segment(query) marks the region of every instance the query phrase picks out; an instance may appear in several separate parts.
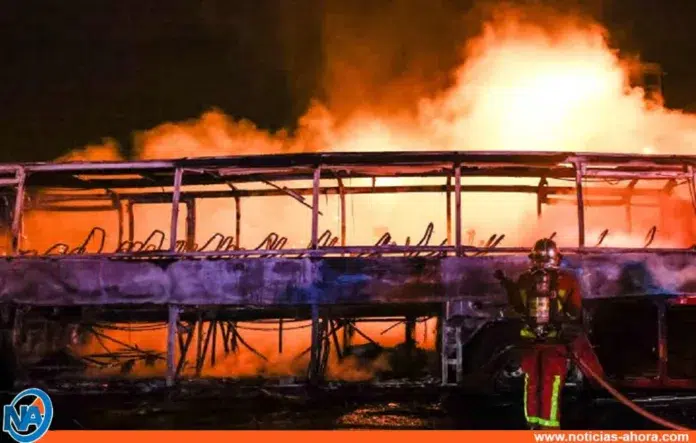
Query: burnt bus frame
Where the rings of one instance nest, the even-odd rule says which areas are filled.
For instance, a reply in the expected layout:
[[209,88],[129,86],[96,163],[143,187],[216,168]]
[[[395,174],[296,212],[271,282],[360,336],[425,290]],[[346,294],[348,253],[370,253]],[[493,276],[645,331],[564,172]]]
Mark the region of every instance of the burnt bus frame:
[[[132,208],[134,204],[170,202],[172,206],[168,248],[136,254],[141,259],[162,260],[253,257],[266,258],[300,255],[315,258],[358,254],[397,255],[419,253],[436,253],[441,256],[465,257],[471,254],[525,254],[529,247],[475,247],[462,244],[461,197],[464,192],[527,192],[537,194],[537,212],[555,196],[574,195],[577,208],[578,246],[564,249],[570,255],[646,252],[657,254],[670,253],[693,255],[695,251],[689,248],[623,248],[587,247],[585,235],[585,204],[589,197],[618,197],[620,201],[609,204],[626,205],[629,221],[632,196],[670,194],[679,179],[693,184],[696,156],[669,156],[552,152],[448,152],[320,153],[225,157],[128,162],[88,162],[13,164],[0,166],[0,187],[11,190],[15,196],[11,233],[12,251],[7,260],[63,260],[71,257],[28,253],[22,250],[22,222],[27,195],[36,200],[30,209],[78,211],[119,209],[119,242],[124,239],[123,213],[127,216],[130,236],[133,222]],[[345,195],[395,192],[445,192],[447,196],[447,244],[439,246],[346,246]],[[310,195],[312,217],[309,248],[239,250],[241,207],[241,199],[254,196],[287,195],[292,197]],[[195,202],[196,198],[234,198],[236,205],[236,249],[222,251],[194,251],[178,248],[177,227],[181,202],[187,206],[187,246],[192,246],[195,229]],[[341,227],[340,246],[319,246],[319,198],[323,195],[338,195],[341,199]],[[433,185],[350,187],[343,184],[347,178],[376,178],[381,177],[441,177],[447,181],[445,185]],[[74,196],[54,192],[47,196],[35,195],[31,191],[44,188],[59,189],[107,190],[103,197],[90,196],[87,200],[104,199],[105,205],[89,208],[68,205]],[[534,177],[539,179],[539,186],[489,185],[462,185],[462,177]],[[280,180],[312,180],[312,188],[253,190],[238,189],[235,184],[255,181],[270,182]],[[657,386],[691,387],[696,385],[694,380],[670,380],[661,369],[658,379],[634,380],[631,384]],[[622,189],[602,190],[583,187],[584,179],[630,180],[630,185]],[[669,184],[660,190],[640,190],[633,187],[640,180],[667,180]],[[666,364],[666,339],[663,313],[658,318],[660,334],[660,367]],[[217,185],[228,185],[229,191],[182,191],[185,185]],[[83,257],[132,258],[131,252],[84,254]],[[568,179],[574,181],[574,186],[548,186],[547,179]],[[136,188],[143,189],[164,187],[172,190],[130,193],[119,190]],[[321,186],[321,180],[337,180],[338,186]],[[678,300],[690,300],[689,294],[681,294]],[[170,307],[170,313],[176,317],[178,310]],[[454,211],[449,207],[453,193]]]

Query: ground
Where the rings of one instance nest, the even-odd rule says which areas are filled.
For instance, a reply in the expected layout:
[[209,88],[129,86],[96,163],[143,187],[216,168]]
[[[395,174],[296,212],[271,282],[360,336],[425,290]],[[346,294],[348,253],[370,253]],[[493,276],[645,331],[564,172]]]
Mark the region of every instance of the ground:
[[[298,384],[281,386],[277,383],[200,380],[182,383],[174,388],[166,388],[161,381],[66,383],[47,389],[53,399],[55,411],[52,429],[300,429],[520,429],[524,426],[520,399],[515,396],[472,396],[456,390],[443,388],[434,383],[395,382],[389,383],[330,384],[313,388]],[[565,393],[563,424],[565,429],[658,429],[625,407],[600,394],[580,397],[572,393]],[[662,402],[659,397],[642,395],[642,402],[651,397],[651,412],[688,427],[696,427],[696,397],[681,393],[680,400],[671,398]],[[3,404],[10,403],[13,392],[4,392],[1,399]],[[666,398],[671,394],[659,393]]]

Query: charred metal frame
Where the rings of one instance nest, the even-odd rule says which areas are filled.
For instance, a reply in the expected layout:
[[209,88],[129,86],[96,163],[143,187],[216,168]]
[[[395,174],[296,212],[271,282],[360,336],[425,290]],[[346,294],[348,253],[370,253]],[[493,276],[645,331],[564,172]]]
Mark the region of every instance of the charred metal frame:
[[[590,197],[617,197],[609,205],[625,205],[630,224],[631,198],[635,196],[658,196],[671,191],[680,179],[693,184],[696,156],[652,156],[638,155],[514,152],[390,152],[280,155],[191,159],[167,161],[0,165],[0,186],[13,188],[16,195],[11,230],[13,260],[66,259],[74,255],[110,258],[173,259],[307,257],[404,255],[411,258],[420,254],[458,257],[527,252],[529,247],[501,247],[492,238],[484,248],[462,244],[462,193],[475,192],[533,193],[537,195],[537,215],[544,204],[564,203],[549,198],[555,196],[574,196],[577,207],[578,243],[577,248],[567,248],[568,253],[586,254],[627,252],[681,253],[694,254],[694,249],[610,248],[586,245],[585,206]],[[396,246],[384,242],[367,246],[348,246],[346,239],[346,196],[377,193],[445,193],[447,240],[438,246],[423,244]],[[64,254],[29,254],[22,250],[22,217],[25,211],[35,209],[62,211],[117,210],[119,219],[119,249],[115,252],[86,252],[86,245],[71,250],[66,246]],[[312,210],[310,241],[307,248],[284,249],[282,239],[270,236],[253,251],[240,248],[242,198],[284,195],[294,198]],[[216,348],[217,328],[222,332],[224,349],[236,350],[240,343],[260,356],[240,335],[234,323],[220,318],[188,320],[188,327],[181,318],[185,311],[182,306],[168,305],[167,336],[167,383],[172,384],[185,365],[187,352],[196,327],[199,335],[195,369],[199,375],[212,335],[212,347]],[[344,336],[359,332],[353,320],[330,316],[315,300],[302,318],[311,319],[312,339],[309,373],[311,381],[321,378],[331,343],[341,356],[337,332],[343,328]],[[205,250],[213,238],[199,249],[195,242],[196,199],[231,198],[235,203],[235,238],[222,236],[216,250]],[[160,246],[149,244],[155,232],[135,250],[133,204],[168,203],[172,205],[168,245],[164,246],[165,233],[161,231]],[[337,195],[340,200],[340,246],[335,246],[339,239],[319,233],[320,199],[321,195]],[[444,185],[361,186],[347,186],[346,179],[380,177],[443,177]],[[461,182],[464,177],[516,177],[539,178],[539,185],[466,185]],[[597,189],[583,185],[587,179],[630,180],[631,185],[618,189]],[[665,189],[635,189],[639,180],[670,180]],[[183,203],[186,208],[186,239],[178,240],[179,207]],[[288,188],[277,186],[273,181],[310,180],[312,187]],[[209,191],[186,191],[189,185],[224,185],[229,189]],[[270,189],[240,189],[241,184],[259,182],[270,184]],[[104,194],[83,196],[67,193],[76,190],[105,190]],[[548,186],[549,179],[563,179],[574,182],[574,186]],[[103,206],[70,205],[78,201],[105,202]],[[413,314],[403,316],[407,331],[412,330]],[[279,318],[279,348],[282,352],[283,321]],[[175,361],[178,336],[180,358]],[[303,196],[312,195],[312,203],[306,203]],[[209,325],[204,339],[203,325],[206,320]],[[50,193],[36,193],[37,189],[51,189]],[[322,181],[334,181],[337,185],[325,186]],[[660,341],[661,362],[665,351]],[[660,340],[666,340],[663,325]],[[100,176],[90,179],[84,177],[91,174]],[[25,195],[33,199],[27,205]]]
[[[13,182],[20,197],[35,188],[104,189],[105,195],[79,196],[56,193],[37,195],[33,209],[80,211],[96,208],[68,204],[75,201],[107,201],[111,204],[102,208],[122,211],[121,202],[125,202],[129,241],[133,244],[134,204],[172,202],[172,212],[168,250],[154,248],[147,252],[158,257],[208,257],[311,255],[319,256],[369,253],[395,254],[410,253],[433,253],[461,256],[468,252],[483,253],[489,252],[510,253],[526,251],[527,247],[476,248],[462,244],[461,194],[465,192],[495,192],[536,193],[538,201],[537,210],[540,214],[542,204],[564,203],[560,200],[553,201],[548,197],[574,194],[577,207],[578,246],[568,252],[594,252],[585,243],[585,204],[588,196],[621,198],[600,204],[625,205],[630,221],[631,196],[647,195],[658,196],[660,191],[633,189],[638,180],[694,180],[690,171],[696,161],[694,156],[655,156],[633,155],[513,152],[439,152],[407,153],[390,153],[306,154],[266,156],[211,158],[169,161],[72,163],[11,165],[2,169],[19,171]],[[445,193],[447,197],[447,234],[450,239],[452,211],[450,197],[452,180],[454,184],[454,244],[449,240],[440,246],[411,245],[394,247],[386,245],[346,246],[345,195],[383,193]],[[286,195],[299,197],[312,194],[312,217],[310,243],[307,249],[289,249],[260,248],[252,253],[240,250],[241,222],[241,198]],[[234,247],[223,251],[195,251],[192,237],[195,226],[195,200],[203,198],[234,198],[236,210]],[[338,195],[341,203],[341,246],[319,244],[319,195]],[[447,182],[442,185],[362,186],[344,186],[345,178],[444,177]],[[539,177],[540,185],[463,185],[462,177]],[[235,184],[256,181],[270,183],[275,180],[308,180],[312,181],[312,188],[238,189]],[[21,218],[24,211],[24,197],[16,198],[12,228],[15,255],[21,255]],[[601,189],[585,188],[582,182],[587,179],[633,180],[632,185],[622,189]],[[176,229],[181,201],[187,205],[187,237],[185,242],[178,242]],[[221,185],[230,186],[226,191],[185,191],[184,187],[190,185]],[[547,179],[575,180],[575,186],[548,186]],[[171,187],[172,191],[132,192],[134,188],[141,189]],[[640,250],[645,248],[603,248],[602,252]],[[322,186],[321,180],[337,180],[337,186]],[[84,179],[80,176],[98,172],[100,178]],[[124,228],[119,215],[119,240],[122,241]],[[117,252],[100,255],[127,256],[130,252]]]
[[[171,386],[189,369],[198,377],[202,376],[205,363],[209,359],[211,369],[215,367],[219,340],[226,355],[237,353],[242,347],[255,354],[258,359],[268,362],[268,358],[244,338],[244,331],[278,332],[278,352],[283,355],[283,330],[311,329],[312,344],[303,351],[295,355],[292,360],[296,362],[308,357],[307,378],[310,382],[321,382],[325,374],[330,353],[335,353],[338,361],[343,360],[354,345],[353,338],[356,333],[370,343],[381,349],[377,341],[359,329],[358,324],[373,322],[393,323],[384,330],[383,334],[398,326],[405,326],[405,343],[415,346],[414,329],[417,322],[424,321],[431,317],[418,319],[411,313],[402,318],[397,316],[375,317],[342,317],[328,308],[313,307],[309,324],[293,325],[298,322],[307,323],[305,318],[281,318],[269,321],[255,320],[240,322],[229,318],[224,312],[213,310],[204,311],[170,305],[168,309],[168,321],[163,325],[155,324],[142,329],[136,325],[134,331],[166,329],[167,335],[166,352],[162,353],[131,345],[109,335],[109,329],[130,330],[113,326],[103,329],[106,323],[87,323],[80,326],[83,336],[93,337],[100,348],[99,352],[77,356],[86,366],[98,369],[119,368],[122,374],[130,373],[138,360],[150,365],[159,360],[166,362],[166,385]],[[31,309],[18,309],[14,317],[14,344],[19,347],[21,340],[22,322]],[[34,309],[34,320],[43,318],[40,312]],[[197,344],[192,347],[194,336]],[[247,326],[257,324],[264,327]]]

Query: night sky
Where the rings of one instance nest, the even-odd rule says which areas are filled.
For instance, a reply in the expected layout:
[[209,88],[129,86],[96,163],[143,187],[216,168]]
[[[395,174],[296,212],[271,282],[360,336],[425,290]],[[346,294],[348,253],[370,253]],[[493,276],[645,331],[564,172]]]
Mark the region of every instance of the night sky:
[[[215,106],[234,117],[245,117],[270,130],[294,124],[313,97],[330,100],[326,92],[341,84],[344,71],[336,69],[336,56],[355,65],[383,62],[372,74],[372,83],[384,83],[410,76],[422,79],[424,84],[435,85],[457,62],[457,50],[462,38],[476,33],[476,19],[471,14],[472,1],[442,0],[343,0],[190,0],[149,1],[145,0],[3,0],[0,15],[0,118],[0,161],[50,160],[68,151],[112,136],[128,151],[133,131],[151,128],[163,122],[194,118]],[[584,9],[606,25],[621,48],[639,52],[644,60],[660,63],[668,74],[665,80],[666,101],[670,107],[684,107],[696,102],[696,8],[691,0],[594,1]],[[379,93],[363,92],[362,100],[380,100]],[[568,1],[545,2],[568,7]]]

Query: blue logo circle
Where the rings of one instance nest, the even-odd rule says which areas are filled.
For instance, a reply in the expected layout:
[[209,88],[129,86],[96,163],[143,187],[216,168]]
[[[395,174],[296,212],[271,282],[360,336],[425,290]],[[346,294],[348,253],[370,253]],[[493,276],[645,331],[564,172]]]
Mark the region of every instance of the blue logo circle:
[[[53,406],[50,398],[47,393],[40,389],[36,388],[30,388],[19,393],[13,400],[11,404],[4,407],[3,431],[8,433],[13,439],[19,443],[31,443],[35,442],[44,436],[49,429],[53,418]],[[24,405],[17,408],[17,404],[26,397],[34,397],[35,399],[29,407]],[[36,404],[39,399],[43,406],[43,414],[40,413]],[[30,432],[28,432],[30,425],[36,427]],[[37,414],[40,419],[37,424]]]

